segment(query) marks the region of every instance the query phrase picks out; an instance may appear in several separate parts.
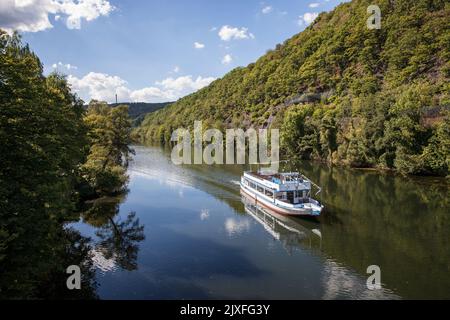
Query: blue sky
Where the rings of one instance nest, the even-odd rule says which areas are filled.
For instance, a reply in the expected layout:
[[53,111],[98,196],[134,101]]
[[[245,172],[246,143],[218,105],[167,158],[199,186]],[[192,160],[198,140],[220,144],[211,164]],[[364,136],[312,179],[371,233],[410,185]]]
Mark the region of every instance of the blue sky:
[[[254,61],[268,50],[304,29],[319,12],[332,10],[340,1],[336,0],[279,0],[275,1],[237,0],[220,1],[216,0],[146,0],[2,0],[0,7],[0,27],[8,29],[20,29],[24,39],[40,57],[47,73],[56,68],[67,75],[75,91],[86,101],[94,98],[111,101],[118,92],[120,101],[134,101],[157,102],[176,99],[200,88],[238,66],[245,66]],[[25,10],[31,10],[36,16],[33,21]]]

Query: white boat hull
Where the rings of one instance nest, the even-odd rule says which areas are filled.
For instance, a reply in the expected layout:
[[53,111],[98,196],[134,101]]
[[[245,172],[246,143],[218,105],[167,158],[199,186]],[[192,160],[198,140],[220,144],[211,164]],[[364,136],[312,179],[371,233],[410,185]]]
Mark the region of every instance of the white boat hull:
[[267,208],[277,213],[282,215],[293,216],[312,216],[316,217],[320,215],[323,207],[318,205],[312,204],[305,204],[305,208],[290,208],[281,206],[278,204],[268,200],[263,197],[253,190],[252,190],[241,183],[241,191],[244,192],[248,196],[255,200],[255,203],[262,205]]

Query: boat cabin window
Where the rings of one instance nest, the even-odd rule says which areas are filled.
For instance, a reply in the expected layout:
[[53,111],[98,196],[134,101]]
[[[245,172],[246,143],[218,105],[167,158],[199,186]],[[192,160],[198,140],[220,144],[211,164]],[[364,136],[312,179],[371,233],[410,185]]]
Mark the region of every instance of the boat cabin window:
[[287,200],[287,193],[285,192],[281,192],[277,194],[276,198],[279,200]]
[[257,187],[258,192],[264,193],[264,188],[260,186]]
[[265,190],[265,195],[271,197],[273,197],[273,192],[269,190]]
[[287,192],[287,201],[292,204],[294,203],[294,191],[291,191]]

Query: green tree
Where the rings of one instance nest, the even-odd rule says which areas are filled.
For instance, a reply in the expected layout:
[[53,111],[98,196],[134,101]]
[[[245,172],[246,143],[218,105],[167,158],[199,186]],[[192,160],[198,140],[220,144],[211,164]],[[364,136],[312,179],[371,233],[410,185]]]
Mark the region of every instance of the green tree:
[[131,156],[134,152],[129,146],[131,142],[131,138],[132,122],[128,114],[128,106],[119,106],[111,109],[106,103],[95,101],[91,101],[84,120],[89,130],[88,135],[90,142],[90,148],[87,160],[82,167],[83,177],[91,189],[91,194],[96,197],[104,195],[120,193],[123,189],[127,181],[126,169]]
[[84,161],[87,148],[86,130],[82,117],[83,112],[82,103],[70,90],[64,77],[56,74],[44,78],[42,64],[28,46],[21,43],[20,37],[16,34],[10,36],[0,30],[0,232],[0,295],[6,295],[10,298],[19,297],[32,297],[36,295],[39,282],[46,277],[53,268],[59,251],[54,246],[62,236],[63,223],[72,219],[75,206],[78,199],[75,187],[78,176],[78,165]]

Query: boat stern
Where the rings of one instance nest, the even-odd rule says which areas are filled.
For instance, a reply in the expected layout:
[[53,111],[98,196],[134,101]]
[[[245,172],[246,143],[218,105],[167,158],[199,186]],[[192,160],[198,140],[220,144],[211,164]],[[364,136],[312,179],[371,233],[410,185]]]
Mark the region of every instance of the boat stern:
[[313,199],[310,199],[310,203],[311,215],[314,216],[320,216],[324,208],[324,206],[320,204],[317,200]]
[[320,216],[324,207],[325,206],[313,204],[311,206],[311,210],[312,214],[311,215],[316,217]]

